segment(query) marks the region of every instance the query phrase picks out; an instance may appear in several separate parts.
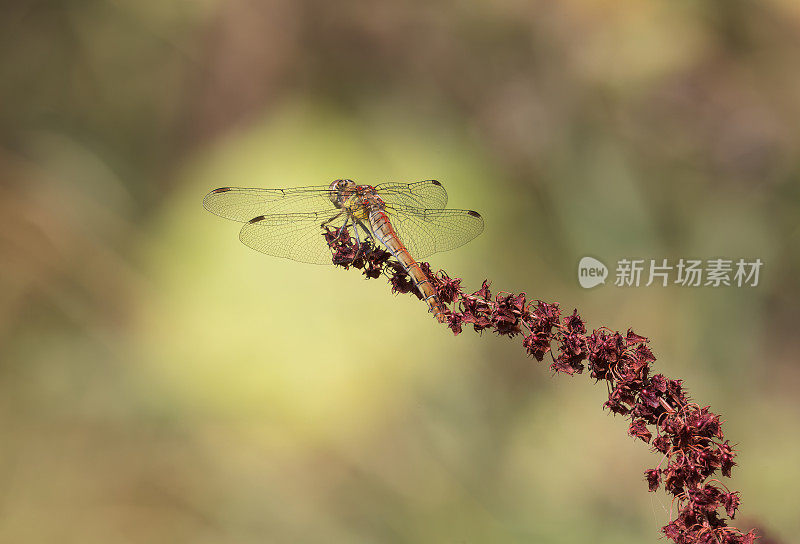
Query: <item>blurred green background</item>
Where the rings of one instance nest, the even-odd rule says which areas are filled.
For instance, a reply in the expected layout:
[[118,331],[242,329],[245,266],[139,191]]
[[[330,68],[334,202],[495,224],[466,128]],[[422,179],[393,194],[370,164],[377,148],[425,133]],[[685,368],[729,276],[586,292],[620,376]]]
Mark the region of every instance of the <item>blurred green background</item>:
[[[590,327],[632,328],[651,339],[659,372],[685,379],[693,398],[724,415],[726,433],[741,451],[730,487],[742,491],[741,528],[757,523],[785,539],[796,534],[800,414],[798,352],[800,245],[800,4],[793,0],[488,2],[294,1],[21,0],[4,5],[0,33],[0,541],[12,543],[342,543],[655,542],[671,511],[667,495],[647,493],[642,473],[659,459],[626,435],[626,423],[601,410],[606,391],[585,377],[557,376],[525,355],[517,341],[466,332],[455,338],[431,319],[421,301],[391,295],[383,281],[365,282],[357,273],[269,258],[239,244],[236,225],[213,217],[200,206],[205,192],[223,185],[278,187],[324,184],[343,176],[365,183],[439,178],[450,192],[450,206],[480,210],[487,222],[484,234],[468,246],[430,259],[474,291],[488,277],[496,288],[578,308]],[[761,258],[765,264],[758,288],[579,288],[575,268],[585,254],[613,265],[619,258]]]

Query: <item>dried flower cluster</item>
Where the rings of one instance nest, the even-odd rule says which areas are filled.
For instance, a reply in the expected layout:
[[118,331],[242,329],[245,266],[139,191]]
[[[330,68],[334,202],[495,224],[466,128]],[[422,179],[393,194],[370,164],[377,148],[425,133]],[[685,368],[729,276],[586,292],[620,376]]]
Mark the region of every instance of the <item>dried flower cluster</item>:
[[[434,274],[427,263],[421,263],[441,301],[446,307],[447,324],[456,336],[469,324],[477,333],[487,329],[512,338],[521,335],[523,348],[540,362],[550,353],[550,368],[557,373],[580,374],[587,368],[592,379],[606,382],[609,393],[603,407],[630,420],[628,434],[648,444],[663,457],[658,465],[644,473],[650,491],[656,491],[661,485],[671,496],[678,515],[661,530],[676,544],[750,544],[756,540],[755,531],[744,533],[728,525],[721,511],[733,520],[740,502],[739,493],[730,491],[713,476],[718,472],[730,478],[736,453],[724,436],[719,415],[690,401],[681,381],[650,372],[654,357],[646,339],[629,329],[625,335],[603,327],[588,334],[584,322],[576,310],[564,317],[557,304],[528,299],[526,294],[498,293],[493,298],[488,281],[484,281],[480,289],[470,294],[463,292],[460,279],[450,277],[443,271]],[[360,269],[367,278],[387,277],[394,293],[420,294],[400,263],[392,259],[389,253],[370,244],[355,242],[346,232],[327,231],[325,238],[332,250],[334,265]]]

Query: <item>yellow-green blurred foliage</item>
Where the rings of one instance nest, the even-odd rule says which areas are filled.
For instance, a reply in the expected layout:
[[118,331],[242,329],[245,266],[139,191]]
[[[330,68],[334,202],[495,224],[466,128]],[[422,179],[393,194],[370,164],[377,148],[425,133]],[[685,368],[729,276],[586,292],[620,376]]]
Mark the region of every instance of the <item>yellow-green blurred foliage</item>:
[[[481,211],[487,230],[474,243],[430,260],[475,290],[488,277],[495,287],[578,308],[591,327],[631,328],[651,338],[659,372],[684,379],[694,398],[724,415],[727,435],[741,450],[731,487],[743,491],[742,528],[758,523],[790,540],[799,530],[796,499],[800,418],[798,352],[800,246],[800,4],[792,0],[491,2],[295,1],[22,0],[3,7],[0,40],[0,543],[344,543],[655,542],[671,511],[666,494],[648,494],[642,473],[659,459],[626,435],[626,422],[600,410],[606,392],[585,377],[553,377],[545,365],[526,358],[518,342],[469,331],[455,338],[426,314],[424,305],[410,296],[393,296],[383,281],[364,281],[356,272],[268,258],[239,244],[236,225],[210,215],[200,205],[206,191],[224,185],[278,187],[323,184],[344,176],[366,183],[437,178],[449,189],[451,206]],[[574,268],[584,254],[612,264],[620,258],[761,258],[766,265],[757,288],[578,288]]]

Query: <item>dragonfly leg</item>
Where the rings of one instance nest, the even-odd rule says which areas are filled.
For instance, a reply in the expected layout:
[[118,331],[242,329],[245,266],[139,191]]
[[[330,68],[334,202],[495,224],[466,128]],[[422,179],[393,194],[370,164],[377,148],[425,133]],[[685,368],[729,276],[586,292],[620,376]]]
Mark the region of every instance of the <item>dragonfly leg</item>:
[[356,237],[359,244],[359,252],[361,252],[363,247],[360,241],[360,238],[358,234],[358,227],[361,227],[366,235],[365,242],[368,240],[373,247],[377,247],[374,240],[373,236],[370,230],[366,226],[363,221],[359,219],[354,219],[354,229],[356,233]]
[[361,242],[358,230],[358,223],[354,224],[354,233],[356,240],[357,245],[360,252],[361,246]]
[[364,223],[364,222],[360,220],[356,220],[356,224],[362,228],[368,239],[374,243],[374,239],[371,232]]
[[364,232],[366,236],[365,241],[369,241],[373,247],[377,247],[375,240],[372,233],[368,227],[366,226],[364,222],[360,220],[356,220],[356,231],[359,225]]
[[323,228],[342,215],[343,211],[340,211],[340,212],[326,220],[321,223],[319,226]]
[[350,219],[349,213],[346,217],[344,222],[342,226],[338,229],[337,234],[337,238],[341,236],[344,232],[345,233],[349,222],[350,222],[351,217]]

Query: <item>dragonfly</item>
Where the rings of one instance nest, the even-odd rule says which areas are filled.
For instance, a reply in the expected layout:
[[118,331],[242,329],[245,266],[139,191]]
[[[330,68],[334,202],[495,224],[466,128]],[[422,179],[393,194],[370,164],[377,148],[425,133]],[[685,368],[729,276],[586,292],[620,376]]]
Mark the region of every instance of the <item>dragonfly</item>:
[[446,190],[438,180],[426,180],[413,183],[382,183],[374,186],[358,184],[351,179],[338,179],[328,185],[288,188],[283,189],[224,187],[215,189],[205,196],[203,204],[206,210],[224,218],[243,223],[239,238],[246,246],[266,254],[306,263],[332,264],[331,250],[323,235],[330,228],[341,234],[353,231],[357,242],[361,243],[361,238],[385,247],[403,267],[421,293],[429,309],[439,321],[444,321],[444,307],[438,298],[430,280],[416,260],[459,247],[477,237],[484,229],[483,219],[477,211],[446,208],[448,197]]

